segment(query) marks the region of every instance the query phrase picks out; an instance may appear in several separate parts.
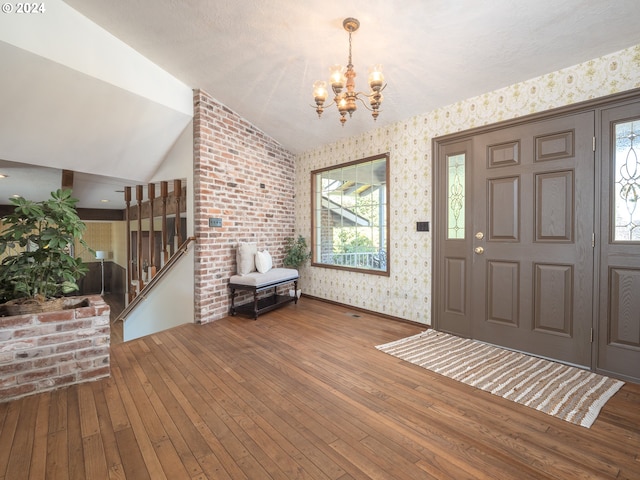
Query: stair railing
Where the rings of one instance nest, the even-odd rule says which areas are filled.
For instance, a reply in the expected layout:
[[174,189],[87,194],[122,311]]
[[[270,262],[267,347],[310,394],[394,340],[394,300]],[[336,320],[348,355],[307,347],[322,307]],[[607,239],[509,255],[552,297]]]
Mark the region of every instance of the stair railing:
[[131,300],[127,306],[114,321],[114,323],[118,321],[125,321],[129,314],[141,303],[146,300],[148,295],[153,289],[157,285],[161,282],[163,277],[168,273],[187,252],[190,244],[196,242],[196,237],[188,237],[178,248],[176,252],[170,258],[166,264],[160,268],[157,272],[144,286],[137,295]]

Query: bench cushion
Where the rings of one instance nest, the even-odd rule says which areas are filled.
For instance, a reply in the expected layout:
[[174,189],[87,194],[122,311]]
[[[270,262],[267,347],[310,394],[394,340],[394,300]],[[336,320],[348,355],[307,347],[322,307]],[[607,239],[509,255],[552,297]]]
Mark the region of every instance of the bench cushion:
[[296,269],[282,268],[273,268],[265,273],[253,272],[243,275],[235,275],[230,278],[230,284],[243,285],[254,287],[261,287],[265,285],[282,282],[289,280],[292,281],[298,278],[299,274]]

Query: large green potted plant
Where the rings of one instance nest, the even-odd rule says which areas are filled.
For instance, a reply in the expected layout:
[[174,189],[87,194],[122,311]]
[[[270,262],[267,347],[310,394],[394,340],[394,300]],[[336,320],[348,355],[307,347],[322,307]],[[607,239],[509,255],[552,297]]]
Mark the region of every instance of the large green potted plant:
[[77,281],[88,272],[88,268],[80,258],[73,257],[73,247],[75,240],[91,251],[82,238],[87,226],[80,219],[74,205],[79,201],[72,197],[72,190],[56,190],[48,200],[36,202],[19,197],[10,200],[14,207],[13,212],[2,217],[0,231],[0,301],[5,302],[5,308],[9,314],[30,313],[54,310],[61,307],[62,301],[52,302],[52,299],[61,299],[65,295],[79,290]]

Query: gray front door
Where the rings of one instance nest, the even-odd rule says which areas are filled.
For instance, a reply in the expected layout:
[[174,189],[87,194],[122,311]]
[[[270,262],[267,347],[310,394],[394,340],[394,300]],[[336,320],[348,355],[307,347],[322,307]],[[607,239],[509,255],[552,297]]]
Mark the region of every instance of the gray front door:
[[586,112],[501,129],[438,145],[438,185],[436,198],[440,229],[436,243],[434,318],[436,328],[510,348],[579,365],[590,366],[593,317],[594,150],[594,112]]

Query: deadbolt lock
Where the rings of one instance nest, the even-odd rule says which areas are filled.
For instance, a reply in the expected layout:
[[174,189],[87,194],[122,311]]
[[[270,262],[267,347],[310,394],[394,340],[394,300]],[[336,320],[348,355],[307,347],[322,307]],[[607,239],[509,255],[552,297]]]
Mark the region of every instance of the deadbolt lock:
[[479,240],[481,240],[485,237],[484,236],[483,232],[478,232],[475,234],[475,238]]

